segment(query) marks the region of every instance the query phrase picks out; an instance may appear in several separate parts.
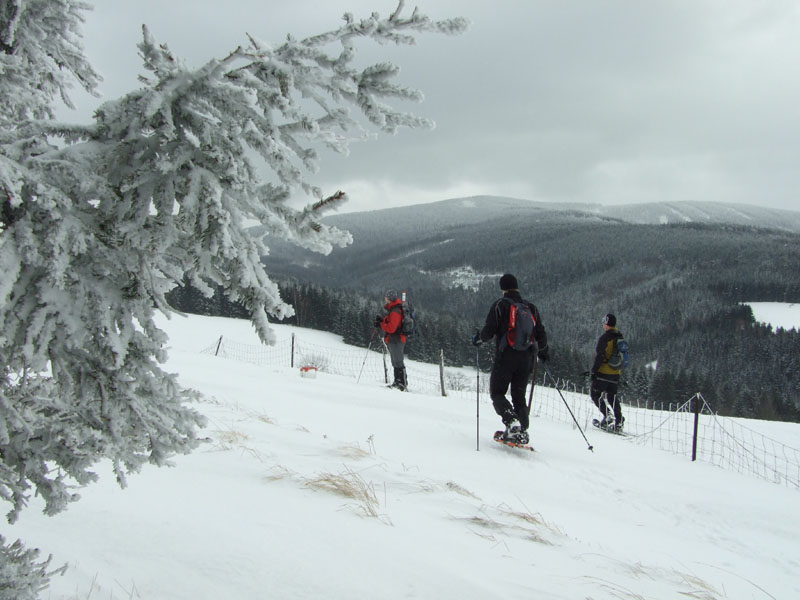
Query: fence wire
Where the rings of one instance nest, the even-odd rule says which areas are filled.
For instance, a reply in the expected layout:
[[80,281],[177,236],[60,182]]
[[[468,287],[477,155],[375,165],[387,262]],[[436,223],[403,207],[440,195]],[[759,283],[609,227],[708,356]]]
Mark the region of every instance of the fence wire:
[[[696,459],[729,470],[800,490],[800,451],[742,424],[740,420],[716,415],[698,392],[683,404],[659,408],[635,406],[622,401],[625,420],[625,435],[622,439],[691,458],[694,452]],[[381,341],[376,341],[367,349],[352,350],[304,342],[293,335],[290,340],[283,340],[272,346],[245,344],[222,337],[200,352],[264,366],[316,367],[319,371],[366,381],[389,383],[391,367]],[[542,374],[534,389],[531,406],[531,417],[579,425],[587,434],[592,432],[591,420],[599,416],[599,412],[586,393],[567,381],[546,381],[547,376]],[[490,404],[487,374],[481,373],[476,377],[465,376],[464,370],[407,362],[406,366],[411,393],[431,395],[447,395],[475,403],[477,397],[483,403]],[[691,410],[693,400],[698,402],[699,413],[696,443],[694,436],[695,413]]]
[[[741,423],[739,419],[717,416],[706,403],[701,394],[697,393],[681,405],[672,405],[665,409],[645,408],[623,403],[625,440],[691,458],[694,451],[696,459],[731,471],[756,477],[800,490],[800,450],[773,439]],[[565,405],[566,400],[583,430],[592,430],[591,420],[599,417],[600,413],[587,395],[563,390],[563,401],[556,388],[539,384],[535,388],[531,412],[532,416],[569,423],[574,423]],[[693,400],[699,403],[698,427],[695,447]]]

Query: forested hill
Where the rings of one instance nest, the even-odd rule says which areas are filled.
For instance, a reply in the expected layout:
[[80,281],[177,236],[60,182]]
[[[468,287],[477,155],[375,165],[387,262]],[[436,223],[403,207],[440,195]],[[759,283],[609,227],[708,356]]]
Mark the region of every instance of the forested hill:
[[[324,222],[352,232],[355,242],[347,248],[337,249],[328,257],[302,250],[278,240],[267,240],[272,252],[267,262],[280,270],[303,276],[297,267],[302,266],[306,275],[313,274],[318,283],[341,283],[344,275],[348,284],[382,284],[386,273],[393,273],[399,263],[424,268],[430,262],[440,269],[476,266],[475,240],[505,247],[514,245],[538,248],[558,236],[571,232],[570,240],[591,230],[602,231],[603,226],[634,224],[669,226],[655,229],[668,237],[682,226],[689,231],[706,231],[699,241],[720,232],[735,241],[737,233],[752,230],[773,230],[767,234],[800,233],[800,212],[765,209],[749,206],[694,202],[616,206],[540,203],[508,198],[482,196],[449,200],[429,204],[331,216]],[[691,243],[689,247],[676,249],[679,255],[697,260],[703,255],[692,254],[699,249]],[[582,255],[567,251],[568,258],[583,262],[603,251],[599,248],[594,252]],[[648,237],[650,229],[624,228],[635,244],[637,235]],[[639,259],[648,248],[627,248],[627,258]],[[506,258],[494,251],[488,253],[480,252],[486,263],[495,264],[494,258]],[[547,247],[550,254],[559,248]],[[463,275],[468,278],[469,268]]]
[[[475,364],[475,352],[468,342],[476,327],[483,323],[489,304],[500,295],[496,281],[503,272],[513,272],[519,278],[523,295],[538,305],[551,340],[553,373],[582,384],[580,374],[589,367],[603,314],[614,311],[632,348],[633,362],[626,375],[629,400],[681,403],[698,390],[722,414],[800,420],[800,335],[795,331],[777,333],[754,324],[750,310],[741,302],[764,301],[800,302],[800,234],[788,230],[794,221],[786,215],[783,230],[728,223],[635,224],[591,211],[590,207],[570,208],[499,198],[470,198],[416,206],[334,216],[325,221],[352,232],[355,243],[326,257],[271,243],[272,254],[266,260],[269,272],[282,281],[286,298],[298,308],[297,324],[337,331],[350,342],[366,345],[384,288],[406,289],[420,316],[420,334],[407,348],[413,357],[435,361],[444,348],[446,361],[455,364]],[[736,208],[750,223],[771,222],[767,217],[759,221],[757,208]]]

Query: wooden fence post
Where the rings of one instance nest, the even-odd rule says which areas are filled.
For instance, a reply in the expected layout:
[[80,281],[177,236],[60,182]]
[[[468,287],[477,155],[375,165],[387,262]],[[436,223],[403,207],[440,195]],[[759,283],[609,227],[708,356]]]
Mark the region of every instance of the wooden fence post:
[[692,447],[692,462],[696,461],[697,451],[698,431],[700,404],[697,392],[692,399],[693,404],[694,420],[693,434]]
[[445,385],[444,374],[444,358],[443,349],[440,349],[440,362],[439,366],[440,374],[440,378],[441,394],[443,397],[447,396]]
[[292,333],[291,340],[291,350],[290,365],[293,369],[294,367],[295,345],[295,333]]
[[221,346],[222,342],[223,336],[221,335],[218,341],[218,343],[215,352],[215,356],[218,356]]

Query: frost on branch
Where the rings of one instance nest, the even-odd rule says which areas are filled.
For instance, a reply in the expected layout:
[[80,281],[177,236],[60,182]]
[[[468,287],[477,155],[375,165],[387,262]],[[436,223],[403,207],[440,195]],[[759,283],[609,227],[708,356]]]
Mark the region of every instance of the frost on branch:
[[63,0],[0,0],[0,107],[0,120],[11,119],[19,121],[29,118],[53,118],[52,101],[59,97],[67,106],[73,107],[67,92],[75,80],[86,91],[93,94],[100,78],[83,55],[83,49],[80,39],[80,27],[83,20],[82,12],[90,8],[86,3]]
[[0,599],[17,600],[36,600],[47,587],[49,579],[52,575],[61,574],[65,571],[66,566],[62,567],[51,572],[48,571],[52,557],[48,557],[43,563],[36,562],[39,556],[39,550],[26,550],[20,540],[8,545],[5,544],[5,539],[0,534]]
[[[95,141],[105,146],[107,182],[114,198],[122,198],[125,206],[141,208],[138,216],[126,215],[128,223],[153,219],[141,209],[144,197],[150,199],[171,242],[170,264],[158,265],[162,273],[174,267],[202,287],[204,282],[222,286],[232,300],[242,303],[250,313],[263,340],[271,339],[265,313],[278,317],[293,314],[262,269],[259,259],[270,236],[285,239],[302,247],[326,253],[351,241],[349,234],[319,223],[321,210],[332,207],[309,179],[318,169],[318,149],[322,146],[346,153],[349,131],[362,132],[350,109],[359,110],[375,127],[390,133],[401,127],[429,127],[431,122],[393,109],[386,100],[420,100],[422,94],[393,82],[398,68],[383,62],[360,70],[352,67],[356,42],[368,37],[380,43],[414,43],[413,33],[429,31],[452,33],[463,31],[467,23],[460,18],[436,23],[416,12],[404,19],[401,5],[388,19],[375,14],[358,22],[347,15],[343,27],[299,41],[291,37],[277,47],[249,37],[249,44],[192,72],[144,27],[140,51],[148,75],[141,79],[148,87],[99,108]],[[301,210],[290,208],[286,201],[300,192],[312,197],[314,203]],[[266,241],[250,237],[243,225],[254,220],[266,227]],[[270,175],[266,182],[259,175],[265,166]],[[155,294],[160,305],[164,296]]]
[[[349,110],[361,111],[372,125],[385,132],[429,123],[390,107],[389,100],[420,100],[421,94],[393,82],[398,69],[383,63],[359,70],[352,66],[358,41],[410,44],[418,32],[458,33],[467,27],[462,19],[434,22],[416,12],[403,18],[402,5],[386,19],[374,14],[360,22],[348,16],[338,29],[300,41],[290,38],[275,47],[254,40],[192,71],[144,28],[139,49],[144,65],[143,87],[98,108],[93,124],[82,126],[54,123],[52,103],[74,80],[91,92],[99,79],[83,56],[78,34],[84,4],[65,0],[0,0],[0,269],[0,497],[11,505],[8,518],[13,521],[34,491],[44,499],[46,512],[54,515],[77,497],[75,489],[96,479],[92,466],[108,458],[120,486],[146,463],[165,465],[174,454],[189,452],[199,444],[195,433],[205,420],[188,404],[195,396],[162,370],[166,337],[153,323],[156,309],[170,314],[164,295],[186,278],[203,290],[221,284],[231,299],[245,305],[262,340],[273,340],[268,318],[294,314],[260,263],[270,238],[280,238],[323,253],[352,242],[350,234],[323,224],[319,217],[347,200],[342,191],[327,196],[312,183],[321,146],[344,152],[358,124]],[[292,209],[287,201],[300,193],[310,197],[306,208]],[[263,224],[266,235],[258,239],[247,232],[253,221]]]
[[[167,465],[171,456],[195,449],[204,418],[189,405],[196,395],[164,370],[166,335],[154,325],[155,310],[170,314],[164,295],[186,278],[203,290],[215,283],[247,308],[262,340],[273,339],[267,316],[281,318],[294,313],[262,267],[265,240],[250,236],[247,227],[254,220],[264,225],[267,240],[274,236],[323,253],[351,242],[350,234],[322,224],[319,217],[347,199],[342,191],[326,197],[308,178],[316,172],[319,146],[345,153],[350,133],[360,129],[349,109],[360,110],[372,125],[385,132],[430,124],[390,107],[388,100],[420,100],[421,94],[393,83],[397,68],[383,63],[359,70],[352,67],[357,42],[368,39],[381,43],[412,44],[415,32],[459,33],[467,26],[462,19],[434,22],[416,12],[402,17],[403,2],[386,20],[374,14],[360,22],[348,15],[340,28],[298,42],[290,37],[277,47],[255,41],[191,71],[145,28],[139,48],[147,75],[141,78],[144,87],[99,107],[90,126],[55,123],[53,103],[58,97],[69,105],[67,90],[74,81],[92,94],[99,79],[84,56],[79,35],[85,4],[70,0],[0,0],[0,270],[0,498],[9,504],[8,520],[13,522],[34,492],[44,500],[46,514],[55,514],[79,497],[75,490],[97,479],[93,466],[107,458],[120,485],[145,464]],[[31,557],[18,546],[3,547],[6,573],[12,555],[32,573],[29,581],[15,574],[17,598],[40,585]],[[297,211],[286,202],[299,192],[310,197],[309,205]]]

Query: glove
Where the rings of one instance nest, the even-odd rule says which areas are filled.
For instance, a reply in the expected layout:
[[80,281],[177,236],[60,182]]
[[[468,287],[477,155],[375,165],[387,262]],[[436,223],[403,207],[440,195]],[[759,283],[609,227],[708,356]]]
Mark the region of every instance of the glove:
[[597,374],[596,372],[592,372],[590,375],[590,379],[591,381],[595,381],[597,378]]
[[480,337],[480,332],[476,330],[475,334],[472,337],[472,344],[477,347],[481,346],[483,342]]
[[545,347],[539,350],[537,354],[539,361],[544,362],[548,361],[549,359],[549,351],[547,346],[545,346]]
[[376,328],[380,328],[381,324],[383,321],[383,316],[382,318],[379,314],[378,316],[376,316],[374,321],[374,325]]

